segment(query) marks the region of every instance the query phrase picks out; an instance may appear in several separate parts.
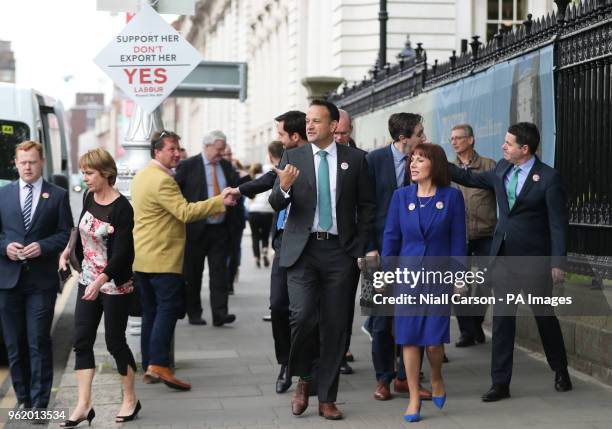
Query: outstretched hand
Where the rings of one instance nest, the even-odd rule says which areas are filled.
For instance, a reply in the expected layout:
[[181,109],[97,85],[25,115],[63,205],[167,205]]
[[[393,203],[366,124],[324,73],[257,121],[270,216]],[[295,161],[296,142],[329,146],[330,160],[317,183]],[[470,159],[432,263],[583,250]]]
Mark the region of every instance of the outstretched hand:
[[300,173],[298,169],[290,164],[287,164],[282,171],[275,167],[273,169],[278,176],[280,181],[280,187],[284,192],[288,192],[288,191],[294,183],[298,177]]
[[224,205],[229,206],[235,206],[240,198],[241,194],[238,188],[234,188],[226,187],[221,193]]

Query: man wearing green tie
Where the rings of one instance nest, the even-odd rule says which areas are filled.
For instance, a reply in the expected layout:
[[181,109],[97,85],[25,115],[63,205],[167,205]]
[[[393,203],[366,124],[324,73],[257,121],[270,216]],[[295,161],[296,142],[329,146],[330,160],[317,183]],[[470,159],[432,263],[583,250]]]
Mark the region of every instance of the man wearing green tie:
[[[341,419],[343,414],[334,405],[337,394],[339,369],[345,352],[348,314],[353,297],[351,280],[355,278],[356,259],[364,255],[368,233],[374,219],[374,200],[364,152],[334,142],[333,135],[339,121],[339,113],[336,106],[326,101],[314,100],[309,108],[306,117],[306,131],[309,144],[285,152],[278,168],[295,167],[300,173],[294,183],[285,190],[278,178],[269,200],[274,209],[279,211],[291,204],[291,208],[286,218],[280,256],[280,265],[287,268],[288,287],[291,315],[291,350],[289,360],[289,368],[291,375],[300,377],[292,402],[292,413],[301,415],[307,408],[313,358],[318,354],[320,358],[318,382],[319,414],[327,419]],[[320,335],[318,344],[312,334],[318,325]]]
[[[494,190],[499,213],[490,252],[494,260],[493,285],[496,297],[505,297],[507,293],[518,294],[522,291],[542,296],[551,296],[553,283],[563,283],[564,273],[563,268],[566,251],[568,217],[566,196],[560,175],[556,170],[540,161],[536,154],[540,141],[539,132],[534,124],[525,122],[511,125],[507,131],[502,149],[504,156],[492,171],[480,172],[462,169],[449,163],[452,180],[460,185]],[[516,324],[515,312],[517,304],[499,304],[494,306],[491,368],[492,386],[482,397],[483,402],[493,402],[510,397],[509,387],[512,375],[513,358]],[[548,364],[555,373],[554,388],[561,393],[572,389],[563,337],[558,320],[552,308],[531,304]]]

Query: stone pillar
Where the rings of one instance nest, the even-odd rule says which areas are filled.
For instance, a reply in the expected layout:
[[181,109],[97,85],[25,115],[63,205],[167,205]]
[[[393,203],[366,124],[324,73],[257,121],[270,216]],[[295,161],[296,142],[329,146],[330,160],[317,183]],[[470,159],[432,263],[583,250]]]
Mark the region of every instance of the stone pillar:
[[301,79],[301,84],[308,90],[308,100],[311,101],[315,99],[323,99],[327,94],[336,90],[340,84],[344,82],[343,78],[331,76],[312,76]]

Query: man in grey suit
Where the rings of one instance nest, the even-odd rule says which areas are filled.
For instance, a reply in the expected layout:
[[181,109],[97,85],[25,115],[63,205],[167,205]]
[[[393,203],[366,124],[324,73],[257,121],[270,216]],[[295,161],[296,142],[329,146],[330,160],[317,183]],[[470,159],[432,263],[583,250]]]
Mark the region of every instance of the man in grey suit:
[[[291,205],[285,224],[285,230],[281,248],[280,265],[287,268],[289,297],[291,312],[291,347],[289,366],[291,374],[300,377],[292,402],[292,412],[296,415],[302,414],[308,406],[309,386],[313,357],[319,352],[320,366],[318,377],[319,414],[327,419],[336,420],[343,416],[334,404],[337,394],[339,370],[345,350],[348,314],[353,296],[350,281],[355,277],[356,259],[364,255],[369,230],[374,219],[374,196],[369,182],[367,164],[364,153],[346,146],[335,144],[333,134],[339,119],[337,106],[325,101],[314,100],[308,110],[306,118],[306,128],[309,144],[285,152],[280,165],[280,169],[295,169],[300,173],[291,185],[277,179],[269,201],[277,212]],[[318,347],[311,334],[318,325],[320,334]]]

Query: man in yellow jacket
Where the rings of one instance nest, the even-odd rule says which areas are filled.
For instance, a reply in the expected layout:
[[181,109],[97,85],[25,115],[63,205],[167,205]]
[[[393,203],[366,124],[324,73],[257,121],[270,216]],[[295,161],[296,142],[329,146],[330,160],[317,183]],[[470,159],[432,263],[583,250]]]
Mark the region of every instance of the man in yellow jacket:
[[235,199],[224,190],[221,195],[203,201],[188,203],[184,198],[173,176],[174,170],[180,159],[179,143],[180,137],[171,131],[155,132],[151,140],[151,153],[152,161],[134,176],[131,192],[134,209],[134,234],[135,257],[133,267],[135,280],[139,289],[142,308],[141,348],[143,369],[146,368],[145,382],[163,381],[169,387],[180,390],[189,390],[191,385],[176,378],[170,369],[170,345],[177,320],[183,308],[183,257],[186,233],[184,224],[225,212],[225,205],[235,205]]

